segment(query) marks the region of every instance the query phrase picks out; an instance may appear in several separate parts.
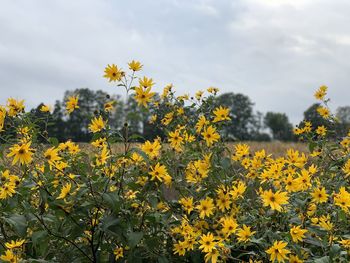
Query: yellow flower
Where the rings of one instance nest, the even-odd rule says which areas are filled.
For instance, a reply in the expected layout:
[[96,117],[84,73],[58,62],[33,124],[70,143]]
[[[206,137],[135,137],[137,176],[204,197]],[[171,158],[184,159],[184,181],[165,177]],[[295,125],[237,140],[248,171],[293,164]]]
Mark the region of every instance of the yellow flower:
[[174,254],[177,254],[181,256],[185,255],[186,251],[185,245],[186,245],[185,241],[179,241],[179,242],[174,244],[174,249],[173,247]]
[[204,126],[209,124],[209,121],[206,120],[205,116],[200,116],[197,123],[196,124],[196,132],[199,133],[201,132]]
[[46,112],[44,113],[49,112],[51,111],[51,107],[48,105],[42,105],[40,109],[41,112]]
[[151,172],[148,173],[151,175],[151,180],[156,180],[156,179],[161,182],[163,181],[164,177],[167,177],[168,175],[168,174],[167,170],[165,166],[160,164],[161,163],[157,163],[154,167],[151,167]]
[[124,251],[122,247],[118,247],[114,249],[113,253],[115,256],[115,260],[118,260],[119,258],[123,258],[124,255],[123,254]]
[[339,189],[339,193],[335,194],[334,195],[334,203],[342,209],[343,211],[348,212],[349,212],[350,204],[350,193],[346,191],[345,187],[342,187]]
[[322,106],[319,106],[317,109],[317,111],[322,117],[326,119],[329,118],[330,114],[329,110],[327,110],[329,109]]
[[202,219],[206,217],[210,217],[213,213],[215,209],[215,207],[213,201],[214,200],[209,197],[206,197],[206,199],[201,200],[199,204],[199,205],[196,206],[196,208],[199,212],[200,213],[199,217]]
[[109,82],[116,81],[120,81],[123,76],[124,76],[124,72],[120,69],[114,64],[110,65],[108,64],[106,68],[105,69],[104,73],[105,73],[104,77],[110,80],[109,81]]
[[209,127],[205,128],[203,132],[201,134],[204,138],[208,147],[209,147],[219,140],[220,139],[220,135],[216,132],[216,128],[210,125]]
[[194,207],[193,206],[193,197],[184,197],[179,200],[179,204],[181,204],[183,208],[186,212],[188,214],[190,214]]
[[287,249],[284,248],[288,245],[288,243],[281,241],[275,241],[273,245],[267,250],[266,251],[270,256],[270,261],[273,262],[276,260],[279,262],[284,262],[286,258],[287,259],[288,259],[287,254],[289,254],[291,252]]
[[222,227],[222,233],[226,236],[228,236],[236,232],[238,225],[235,219],[231,217],[225,217],[227,218],[223,218],[221,223]]
[[346,177],[350,176],[350,159],[348,159],[346,163],[344,165],[342,169],[342,170],[345,174],[345,178]]
[[199,100],[200,100],[203,94],[203,91],[197,91],[195,95],[196,99]]
[[325,136],[327,132],[327,128],[323,125],[322,126],[318,126],[316,130],[316,133],[321,136]]
[[210,93],[215,94],[219,92],[219,88],[214,87],[210,87],[206,90]]
[[106,144],[106,138],[102,137],[104,138],[100,138],[90,143],[95,147],[100,148],[101,148],[105,146]]
[[289,258],[289,263],[303,263],[304,261],[300,259],[299,258],[299,257],[295,255],[291,255]]
[[327,202],[328,198],[328,193],[327,195],[326,190],[323,186],[322,188],[317,188],[311,193],[312,199],[313,202],[318,203],[323,203]]
[[25,240],[26,239],[20,239],[15,241],[13,240],[9,241],[11,242],[6,242],[5,245],[7,249],[12,249],[20,247],[24,244]]
[[250,241],[251,236],[255,233],[257,232],[255,231],[251,231],[251,227],[249,227],[244,224],[241,229],[240,227],[237,232],[238,241],[242,242],[246,242]]
[[216,244],[214,235],[210,232],[205,235],[204,233],[201,237],[201,240],[199,242],[200,246],[199,247],[202,251],[203,252],[207,253],[212,251],[215,247]]
[[106,146],[104,148],[103,146],[101,153],[98,155],[96,155],[96,165],[98,166],[105,165],[107,162],[108,158],[110,158],[109,151]]
[[11,117],[17,116],[20,113],[24,111],[24,100],[17,100],[13,98],[9,98],[7,101],[8,115]]
[[99,118],[95,117],[94,118],[89,125],[89,128],[91,132],[95,133],[99,132],[104,129],[106,124],[103,119],[102,116],[97,117]]
[[6,109],[4,107],[0,106],[0,132],[3,131],[4,124],[6,116]]
[[344,239],[338,242],[345,248],[349,250],[350,248],[350,239]]
[[68,113],[72,113],[74,110],[79,108],[78,104],[79,96],[70,96],[68,99],[67,103],[66,101],[66,109]]
[[231,120],[231,118],[229,116],[229,109],[227,108],[225,108],[221,106],[217,108],[213,111],[213,112],[215,116],[214,120],[212,121],[215,123],[220,121]]
[[228,193],[219,193],[217,198],[216,201],[217,206],[220,210],[224,212],[224,211],[229,209],[230,207],[231,202],[230,198],[230,194]]
[[50,165],[52,165],[56,162],[60,160],[61,160],[61,158],[58,154],[59,149],[54,147],[50,147],[52,148],[47,149],[44,154],[45,159],[47,160]]
[[218,258],[220,255],[219,251],[218,250],[214,248],[211,252],[206,253],[204,259],[205,259],[205,263],[209,263],[208,262],[212,263],[216,263],[218,262]]
[[142,105],[145,107],[147,107],[147,104],[151,101],[152,97],[156,94],[153,92],[151,92],[151,87],[145,88],[142,87],[142,86],[138,86],[140,87],[135,88],[135,99],[138,103],[138,105]]
[[305,233],[308,232],[306,229],[301,229],[301,227],[299,226],[294,226],[290,229],[290,233],[293,241],[294,242],[296,243],[300,241],[301,242],[305,236]]
[[106,102],[104,105],[104,110],[107,112],[112,112],[114,108],[115,101],[108,101],[110,102]]
[[151,88],[154,84],[153,80],[152,79],[152,78],[143,77],[142,80],[140,77],[139,82],[140,87],[147,88]]
[[168,141],[170,142],[171,147],[178,151],[180,150],[183,143],[183,138],[180,134],[180,130],[177,130],[173,132],[169,132],[169,137]]
[[28,143],[20,144],[16,144],[10,148],[10,152],[7,156],[7,157],[11,157],[14,156],[14,158],[12,164],[13,165],[17,163],[18,161],[22,164],[29,164],[32,160],[33,151],[34,151],[31,147],[30,149],[31,143],[32,142],[26,142]]
[[322,86],[315,92],[314,97],[319,100],[323,100],[328,88],[328,87],[324,85]]
[[287,192],[281,192],[279,191],[275,193],[273,193],[271,189],[267,191],[264,191],[261,195],[262,200],[263,198],[263,205],[266,206],[270,206],[272,210],[282,211],[282,205],[288,204],[288,200],[289,198]]
[[159,156],[160,148],[161,150],[161,145],[159,141],[160,140],[154,140],[154,141],[152,144],[150,141],[146,141],[145,143],[140,146],[141,150],[147,154],[150,158],[155,158]]
[[72,187],[71,183],[66,183],[62,188],[60,194],[56,199],[64,199],[70,194],[71,188]]
[[140,71],[142,69],[143,65],[138,61],[136,61],[132,60],[129,64],[128,62],[129,69],[133,71]]
[[20,259],[18,256],[19,255],[15,255],[12,250],[6,250],[4,255],[1,255],[0,259],[6,262],[14,263],[18,263]]

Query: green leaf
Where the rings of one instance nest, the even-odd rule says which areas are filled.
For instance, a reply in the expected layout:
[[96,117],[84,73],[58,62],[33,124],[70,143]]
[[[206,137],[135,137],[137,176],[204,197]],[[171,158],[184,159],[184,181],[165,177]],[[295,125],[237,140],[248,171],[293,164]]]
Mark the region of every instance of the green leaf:
[[129,244],[131,248],[134,248],[141,240],[143,236],[143,232],[131,232],[129,235]]
[[27,231],[27,221],[25,216],[23,215],[21,215],[15,214],[8,218],[4,218],[4,220],[8,223],[13,226],[14,230],[18,233],[19,236],[25,236]]
[[50,144],[56,147],[59,145],[59,142],[57,138],[53,137],[49,138],[49,140]]
[[317,263],[330,263],[331,262],[329,256],[326,256],[315,260],[314,262]]

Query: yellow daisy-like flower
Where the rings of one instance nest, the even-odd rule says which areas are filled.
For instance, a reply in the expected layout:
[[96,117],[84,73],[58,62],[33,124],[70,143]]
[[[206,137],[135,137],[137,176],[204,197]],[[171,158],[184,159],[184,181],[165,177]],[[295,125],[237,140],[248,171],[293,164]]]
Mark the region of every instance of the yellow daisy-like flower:
[[209,127],[205,128],[203,132],[201,134],[204,138],[208,147],[212,146],[212,145],[220,139],[220,135],[216,132],[216,128],[210,125]]
[[315,92],[314,97],[319,100],[323,100],[328,88],[328,87],[324,85],[322,86]]
[[0,106],[0,132],[3,131],[4,124],[6,116],[6,109],[4,107]]
[[268,249],[266,251],[270,256],[270,261],[273,262],[277,260],[279,262],[284,262],[287,258],[288,260],[288,256],[287,255],[291,252],[287,249],[284,248],[288,245],[288,243],[281,241],[275,241],[273,245]]
[[13,249],[21,247],[24,244],[25,240],[26,239],[20,239],[15,241],[13,240],[9,241],[11,242],[6,242],[5,245],[7,249]]
[[261,197],[263,201],[263,205],[266,206],[270,206],[272,210],[282,211],[282,205],[288,204],[288,200],[289,198],[287,192],[281,192],[279,191],[275,193],[270,189],[271,190],[265,191],[261,194]]
[[18,255],[17,255],[11,250],[6,250],[4,255],[1,255],[0,258],[2,260],[5,262],[18,263],[20,259]]
[[103,119],[102,116],[97,117],[93,118],[90,124],[89,123],[89,128],[91,132],[95,133],[99,132],[105,128],[106,124]]
[[17,100],[13,98],[9,98],[7,101],[8,115],[11,117],[17,116],[20,113],[24,111],[24,100]]
[[105,69],[104,73],[105,73],[104,77],[108,79],[110,83],[111,82],[120,81],[124,75],[124,72],[120,69],[114,64],[108,64],[106,68]]
[[113,253],[115,256],[115,260],[118,260],[119,258],[123,258],[124,254],[123,255],[124,249],[122,247],[118,247],[114,249]]
[[78,104],[79,96],[70,96],[68,99],[67,103],[66,101],[66,109],[68,113],[72,113],[74,110],[79,108]]
[[70,194],[71,188],[72,187],[71,183],[66,183],[62,188],[60,194],[56,199],[64,199]]
[[107,112],[112,112],[114,108],[115,101],[108,101],[110,102],[106,102],[104,105],[104,110]]
[[147,104],[150,103],[152,98],[155,94],[154,92],[151,92],[151,87],[145,88],[141,87],[143,86],[138,86],[140,87],[135,88],[135,97],[134,97],[138,104],[138,105],[142,105],[145,107],[147,107]]
[[227,120],[231,120],[231,118],[229,116],[229,109],[227,108],[225,108],[221,106],[217,108],[216,108],[213,112],[215,116],[214,120],[213,121],[214,123]]
[[214,212],[215,208],[213,201],[213,199],[209,197],[206,197],[206,198],[200,201],[199,205],[196,206],[196,208],[199,212],[200,213],[199,217],[202,219],[206,217],[210,217]]
[[317,111],[322,117],[326,119],[330,117],[330,113],[328,108],[321,106],[320,105],[317,109]]
[[43,105],[40,107],[40,111],[46,113],[46,112],[50,112],[51,110],[51,106],[47,105]]
[[181,204],[183,208],[186,212],[188,214],[190,214],[192,210],[193,212],[194,207],[193,202],[193,197],[184,197],[179,200],[179,204]]
[[142,77],[144,78],[140,78],[139,81],[140,88],[141,87],[146,88],[150,88],[156,83],[154,83],[152,78]]
[[6,156],[9,157],[14,157],[12,164],[14,165],[15,164],[19,161],[22,164],[29,164],[32,160],[33,151],[34,151],[31,147],[30,149],[31,143],[32,142],[28,142],[26,143],[20,144],[16,144],[10,148],[10,153]]
[[327,132],[327,128],[323,125],[322,126],[318,126],[316,130],[316,133],[319,135],[324,137],[325,136]]
[[246,242],[250,241],[251,236],[255,233],[257,232],[255,231],[251,231],[251,227],[247,226],[244,224],[241,229],[240,227],[237,232],[238,241],[242,242]]
[[207,253],[212,251],[215,247],[217,242],[215,242],[215,238],[213,234],[211,233],[207,233],[206,235],[204,234],[202,235],[200,240],[199,242],[200,246],[199,247],[202,251],[203,252]]
[[301,242],[305,236],[305,233],[309,232],[305,229],[303,229],[299,226],[293,226],[290,230],[290,232],[293,242],[298,243],[296,242]]
[[133,71],[140,71],[142,69],[143,65],[138,61],[136,61],[132,60],[129,64],[128,62],[129,69]]
[[326,189],[323,187],[321,188],[317,188],[311,193],[312,199],[313,202],[318,203],[323,203],[327,202],[328,198],[329,195],[326,193]]

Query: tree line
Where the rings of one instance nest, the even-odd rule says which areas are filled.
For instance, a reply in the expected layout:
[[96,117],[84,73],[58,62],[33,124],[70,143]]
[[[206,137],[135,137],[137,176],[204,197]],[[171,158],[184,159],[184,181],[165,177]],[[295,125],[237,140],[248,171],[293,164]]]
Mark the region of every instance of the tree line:
[[[126,112],[127,116],[130,133],[138,135],[139,140],[149,140],[158,136],[164,137],[157,125],[148,123],[152,113],[138,106],[133,97],[129,97],[126,102],[119,96],[115,95],[111,97],[108,94],[101,90],[94,91],[86,88],[65,92],[63,100],[56,100],[52,110],[49,114],[41,112],[42,103],[30,111],[37,119],[48,118],[48,125],[47,130],[50,136],[57,138],[60,142],[65,141],[70,139],[78,142],[87,142],[91,140],[91,135],[87,128],[91,118],[96,112],[100,108],[108,101],[114,100],[114,106],[109,123],[114,130],[121,130],[124,124],[123,117]],[[216,97],[215,103],[229,108],[231,119],[225,127],[223,131],[229,140],[236,141],[269,141],[273,140],[288,141],[295,141],[296,137],[293,133],[293,126],[285,113],[273,112],[262,113],[253,109],[254,104],[248,96],[238,93],[229,92]],[[350,106],[339,107],[336,112],[339,122],[336,127],[336,136],[345,136],[350,127]],[[314,127],[321,125],[328,127],[332,126],[317,113],[318,104],[317,103],[310,106],[304,113],[304,119],[310,121]],[[65,105],[67,98],[75,94],[79,94],[79,109],[68,115],[66,114]]]

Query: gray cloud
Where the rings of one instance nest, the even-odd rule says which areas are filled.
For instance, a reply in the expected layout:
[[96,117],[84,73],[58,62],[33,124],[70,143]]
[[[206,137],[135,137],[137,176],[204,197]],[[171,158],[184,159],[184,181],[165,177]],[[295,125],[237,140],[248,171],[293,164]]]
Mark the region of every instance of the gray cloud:
[[173,83],[179,93],[217,86],[224,92],[232,91],[247,94],[256,104],[256,110],[286,112],[295,123],[302,118],[303,111],[314,102],[313,93],[318,86],[325,84],[329,86],[333,109],[341,105],[349,104],[350,37],[350,3],[345,0],[328,1],[324,0],[166,0],[123,1],[91,0],[53,0],[49,1],[29,0],[3,0],[0,11],[0,104],[4,103],[7,97],[25,98],[27,106],[32,107],[43,101],[53,103],[55,99],[61,99],[65,90],[86,87],[119,94],[123,93],[102,78],[104,66],[109,63],[115,63],[125,67],[126,63],[132,59],[138,59],[146,66],[143,74],[155,78],[157,92],[167,83]]

